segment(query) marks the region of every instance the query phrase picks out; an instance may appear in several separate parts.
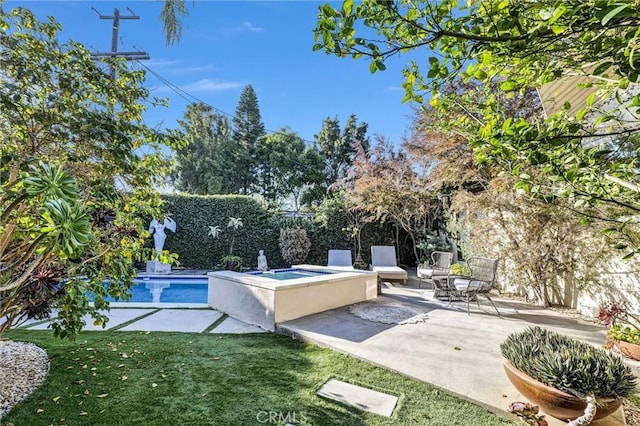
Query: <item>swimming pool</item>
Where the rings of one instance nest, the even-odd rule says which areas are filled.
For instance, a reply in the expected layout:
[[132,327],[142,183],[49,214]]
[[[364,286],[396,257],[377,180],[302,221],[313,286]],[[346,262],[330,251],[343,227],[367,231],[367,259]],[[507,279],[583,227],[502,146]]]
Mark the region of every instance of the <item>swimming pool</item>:
[[266,271],[254,271],[248,272],[248,274],[265,278],[283,281],[318,276],[326,275],[335,273],[332,271],[327,271],[311,270],[296,268],[287,268],[285,269],[278,269]]
[[164,307],[202,307],[207,306],[208,292],[208,280],[206,276],[199,275],[191,276],[157,276],[139,275],[131,287],[131,298],[127,301],[116,301],[112,298],[106,298],[112,307],[128,306],[132,307],[151,306],[158,305]]

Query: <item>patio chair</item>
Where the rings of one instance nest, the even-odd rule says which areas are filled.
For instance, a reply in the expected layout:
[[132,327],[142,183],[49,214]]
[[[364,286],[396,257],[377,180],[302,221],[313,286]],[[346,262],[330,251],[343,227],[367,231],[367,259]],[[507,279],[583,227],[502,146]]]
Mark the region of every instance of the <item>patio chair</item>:
[[339,250],[333,249],[328,251],[328,259],[327,266],[334,269],[347,270],[353,270],[351,250]]
[[480,307],[477,296],[482,295],[488,299],[500,317],[500,313],[490,296],[489,293],[493,286],[498,263],[498,259],[493,259],[478,257],[468,259],[467,263],[471,272],[469,277],[457,277],[452,281],[457,293],[465,297],[467,302],[467,309],[468,315],[470,314],[469,305],[470,300],[476,297],[476,301]]
[[404,286],[407,283],[408,275],[406,271],[397,266],[395,246],[371,246],[371,262],[370,269],[377,272],[380,280],[400,281]]
[[435,251],[431,253],[431,262],[426,261],[417,265],[417,275],[419,279],[419,289],[424,279],[432,280],[433,276],[444,275],[448,275],[453,258],[453,253],[449,252]]

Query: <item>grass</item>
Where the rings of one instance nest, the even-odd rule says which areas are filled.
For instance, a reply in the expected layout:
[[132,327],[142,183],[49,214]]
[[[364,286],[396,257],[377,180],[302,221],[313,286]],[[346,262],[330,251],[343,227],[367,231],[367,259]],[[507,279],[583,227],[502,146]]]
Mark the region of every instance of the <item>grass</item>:
[[[293,424],[312,425],[505,425],[513,423],[469,402],[446,393],[428,384],[416,381],[352,357],[310,344],[301,343],[284,336],[272,334],[235,335],[121,332],[113,331],[83,332],[74,343],[53,338],[50,331],[16,330],[3,335],[12,340],[33,342],[46,349],[51,360],[51,370],[46,382],[5,417],[2,424],[27,425],[226,425]],[[398,396],[399,403],[390,419],[318,397],[315,392],[328,378],[335,378]]]

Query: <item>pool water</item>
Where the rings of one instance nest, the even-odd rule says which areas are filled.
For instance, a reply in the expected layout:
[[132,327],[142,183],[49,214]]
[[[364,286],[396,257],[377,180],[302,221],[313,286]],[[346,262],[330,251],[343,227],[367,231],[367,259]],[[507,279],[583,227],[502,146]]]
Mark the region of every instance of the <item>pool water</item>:
[[196,278],[188,279],[176,277],[169,277],[146,279],[136,279],[131,287],[131,298],[125,302],[121,300],[116,300],[110,297],[105,299],[111,302],[138,303],[207,303],[208,293],[208,280],[205,275],[201,278]]
[[266,278],[283,281],[288,280],[310,277],[315,276],[327,275],[333,273],[326,271],[313,271],[301,269],[295,269],[278,269],[265,272],[257,271],[249,272],[249,274]]
[[302,278],[310,276],[309,274],[305,274],[294,272],[283,272],[279,273],[275,273],[271,274],[267,273],[259,275],[262,277],[279,280],[286,280]]

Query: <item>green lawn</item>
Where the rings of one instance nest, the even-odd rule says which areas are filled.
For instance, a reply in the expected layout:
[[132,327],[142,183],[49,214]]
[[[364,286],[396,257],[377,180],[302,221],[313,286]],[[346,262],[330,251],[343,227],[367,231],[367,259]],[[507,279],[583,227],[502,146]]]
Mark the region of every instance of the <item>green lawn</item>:
[[[236,425],[285,424],[284,420],[303,425],[503,425],[512,423],[477,406],[430,386],[343,354],[273,334],[237,335],[119,332],[115,331],[83,332],[75,342],[55,340],[48,331],[16,330],[3,335],[13,340],[34,342],[47,350],[51,361],[51,372],[46,382],[33,394],[13,409],[3,420],[2,424],[27,425],[125,425],[132,424],[155,425]],[[314,392],[331,377],[399,396],[399,403],[391,419],[317,397]]]

